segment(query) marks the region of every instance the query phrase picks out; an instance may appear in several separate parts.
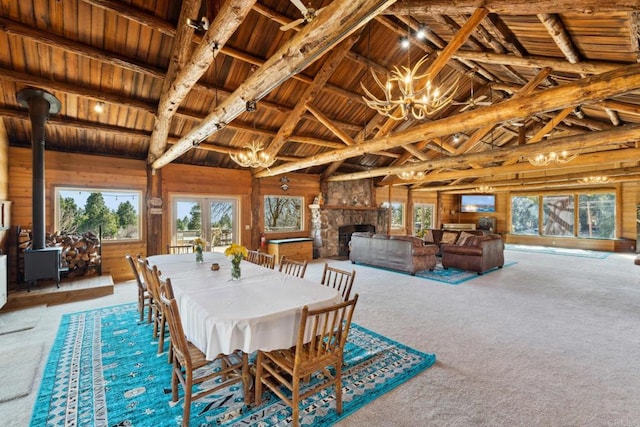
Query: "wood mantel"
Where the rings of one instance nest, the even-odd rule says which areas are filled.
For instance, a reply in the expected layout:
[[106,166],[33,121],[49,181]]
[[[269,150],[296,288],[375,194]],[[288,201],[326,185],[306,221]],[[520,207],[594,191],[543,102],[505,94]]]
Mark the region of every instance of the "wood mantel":
[[387,210],[387,208],[383,208],[372,206],[345,205],[328,205],[310,204],[309,207],[311,209],[316,209],[339,210],[345,210],[366,211],[370,211]]

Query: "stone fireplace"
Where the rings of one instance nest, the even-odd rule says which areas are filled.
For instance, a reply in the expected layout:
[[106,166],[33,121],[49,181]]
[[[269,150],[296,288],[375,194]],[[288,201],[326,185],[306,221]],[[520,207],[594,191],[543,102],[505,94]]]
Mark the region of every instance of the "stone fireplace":
[[349,238],[351,232],[366,228],[366,232],[374,227],[377,232],[384,233],[387,226],[388,210],[384,208],[378,208],[375,201],[375,194],[371,180],[357,180],[359,181],[329,182],[325,197],[326,203],[321,205],[317,204],[310,205],[311,217],[311,235],[314,247],[314,257],[332,257],[349,255],[347,250],[345,254],[345,236],[341,243],[339,228],[346,227],[342,230],[354,230],[349,232]]

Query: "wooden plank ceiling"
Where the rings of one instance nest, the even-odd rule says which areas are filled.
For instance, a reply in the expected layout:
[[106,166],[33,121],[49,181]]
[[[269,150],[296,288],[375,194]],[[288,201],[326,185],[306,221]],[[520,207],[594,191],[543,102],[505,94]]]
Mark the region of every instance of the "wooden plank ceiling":
[[[640,91],[640,4],[636,1],[582,0],[562,1],[444,0],[305,0],[303,5],[317,12],[315,18],[286,30],[280,28],[302,17],[294,2],[279,0],[0,0],[0,112],[12,146],[30,146],[31,127],[26,110],[17,103],[16,93],[27,85],[45,89],[60,99],[63,109],[47,123],[46,149],[143,159],[158,169],[171,162],[226,168],[240,168],[228,155],[255,141],[277,160],[269,169],[251,171],[259,178],[293,171],[318,174],[331,181],[373,178],[381,185],[408,185],[415,189],[459,192],[489,183],[498,191],[574,186],[583,176],[606,174],[617,181],[640,180]],[[452,103],[423,119],[389,120],[364,104],[362,86],[381,97],[370,70],[383,77],[395,66],[414,64],[426,54],[424,69],[441,88],[456,87]],[[527,159],[539,153],[564,150],[580,155],[570,163],[533,166]],[[397,174],[411,170],[426,173],[418,179],[400,180]],[[400,48],[399,38],[410,34],[410,49]],[[257,101],[257,112],[246,112],[246,101]],[[422,41],[414,36],[420,27],[427,31]],[[208,30],[198,26],[206,19]]]

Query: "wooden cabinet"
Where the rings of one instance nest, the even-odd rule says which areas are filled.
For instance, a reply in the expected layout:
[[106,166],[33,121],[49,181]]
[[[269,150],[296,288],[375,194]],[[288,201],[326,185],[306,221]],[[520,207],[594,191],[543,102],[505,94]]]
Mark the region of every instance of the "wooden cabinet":
[[301,260],[311,261],[313,258],[313,240],[310,238],[292,238],[290,239],[269,240],[267,248],[267,252],[275,256],[276,263],[279,263],[280,258],[283,256],[296,260]]

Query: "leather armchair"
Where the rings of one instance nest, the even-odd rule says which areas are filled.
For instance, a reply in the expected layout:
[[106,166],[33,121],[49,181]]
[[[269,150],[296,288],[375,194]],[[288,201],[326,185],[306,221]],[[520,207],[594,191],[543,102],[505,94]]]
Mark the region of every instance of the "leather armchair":
[[504,244],[501,236],[497,234],[490,234],[482,236],[477,236],[469,237],[463,245],[453,244],[441,244],[442,258],[442,264],[443,268],[453,267],[464,270],[477,272],[480,275],[487,271],[496,267],[502,268],[504,264]]

